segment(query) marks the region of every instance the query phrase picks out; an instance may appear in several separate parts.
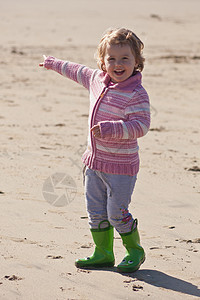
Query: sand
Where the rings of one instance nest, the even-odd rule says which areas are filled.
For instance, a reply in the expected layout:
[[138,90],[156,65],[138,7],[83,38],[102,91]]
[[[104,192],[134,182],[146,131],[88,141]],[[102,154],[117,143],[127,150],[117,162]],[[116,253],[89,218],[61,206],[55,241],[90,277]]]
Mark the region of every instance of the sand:
[[[109,299],[197,299],[200,295],[200,259],[199,255],[200,247],[199,217],[200,207],[200,106],[199,97],[200,57],[199,18],[200,2],[193,0],[180,0],[106,1],[82,0],[66,1],[43,1],[7,0],[0,3],[0,26],[1,36],[0,53],[1,100],[0,121],[1,138],[0,159],[1,168],[0,177],[0,300],[26,299],[57,300],[74,299],[78,300]],[[115,268],[100,270],[79,270],[74,265],[75,258],[92,254],[93,244],[89,229],[84,197],[81,156],[85,148],[87,135],[88,93],[80,86],[54,73],[38,67],[44,54],[78,62],[95,68],[94,52],[103,32],[109,27],[121,27],[129,28],[136,32],[144,42],[146,62],[143,74],[143,85],[147,90],[151,99],[152,121],[149,133],[139,140],[141,165],[137,183],[130,208],[133,216],[138,218],[142,244],[145,248],[147,259],[138,272],[129,274],[119,274]],[[115,248],[116,264],[120,262],[125,252],[119,236],[115,231]]]

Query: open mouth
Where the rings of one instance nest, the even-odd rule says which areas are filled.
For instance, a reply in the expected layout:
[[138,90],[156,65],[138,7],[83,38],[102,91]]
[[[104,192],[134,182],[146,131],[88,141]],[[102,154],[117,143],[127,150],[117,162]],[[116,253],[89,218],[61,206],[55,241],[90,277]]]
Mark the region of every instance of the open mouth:
[[120,71],[114,71],[114,73],[118,76],[124,75],[122,74],[126,71],[122,70]]

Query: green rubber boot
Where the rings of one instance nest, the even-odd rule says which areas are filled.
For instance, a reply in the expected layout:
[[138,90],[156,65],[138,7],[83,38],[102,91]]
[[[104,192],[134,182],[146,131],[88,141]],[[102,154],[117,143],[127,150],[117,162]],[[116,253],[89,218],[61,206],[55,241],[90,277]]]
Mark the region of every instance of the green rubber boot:
[[122,238],[123,244],[125,246],[126,250],[126,255],[122,261],[117,267],[118,271],[123,273],[124,272],[134,272],[138,270],[140,266],[145,260],[145,255],[144,250],[140,244],[140,239],[139,234],[137,228],[138,221],[135,218],[132,228],[134,228],[131,232],[123,234],[120,234]]
[[[100,222],[99,227],[98,229],[91,229],[92,236],[95,244],[95,249],[93,255],[89,257],[81,259],[77,259],[75,262],[76,267],[81,268],[88,268],[93,267],[97,268],[102,267],[112,267],[114,266],[115,260],[113,250],[113,246],[114,232],[113,228],[110,224],[109,221],[105,220],[105,221]],[[105,228],[100,228],[100,227],[103,222],[108,222],[109,226]]]

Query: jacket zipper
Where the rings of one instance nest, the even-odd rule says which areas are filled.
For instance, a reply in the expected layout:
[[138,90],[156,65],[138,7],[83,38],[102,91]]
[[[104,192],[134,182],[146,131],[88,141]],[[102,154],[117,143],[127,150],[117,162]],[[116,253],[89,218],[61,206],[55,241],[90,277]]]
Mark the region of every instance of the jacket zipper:
[[[100,95],[95,104],[92,112],[90,125],[90,129],[94,126],[94,122],[95,116],[101,100],[104,96],[107,90],[107,87],[104,87]],[[91,131],[90,132],[91,143],[92,149],[92,155],[91,160],[92,164],[95,156],[96,149],[95,144],[95,139]]]

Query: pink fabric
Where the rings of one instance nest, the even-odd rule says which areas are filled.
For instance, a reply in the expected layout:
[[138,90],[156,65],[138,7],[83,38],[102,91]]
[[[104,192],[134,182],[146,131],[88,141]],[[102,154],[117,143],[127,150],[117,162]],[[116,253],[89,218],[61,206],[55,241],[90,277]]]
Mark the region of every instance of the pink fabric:
[[[88,147],[82,157],[83,163],[89,167],[106,173],[126,175],[135,175],[139,170],[139,160],[137,138],[144,136],[148,131],[150,124],[150,111],[149,98],[145,90],[141,84],[141,72],[136,72],[136,74],[123,82],[115,84],[111,83],[109,75],[99,70],[94,70],[82,65],[76,63],[60,60],[53,57],[47,57],[44,63],[45,68],[54,70],[62,75],[67,77],[82,85],[89,90],[90,97],[89,133]],[[90,131],[90,128],[97,124],[100,124],[101,138],[95,138]]]

